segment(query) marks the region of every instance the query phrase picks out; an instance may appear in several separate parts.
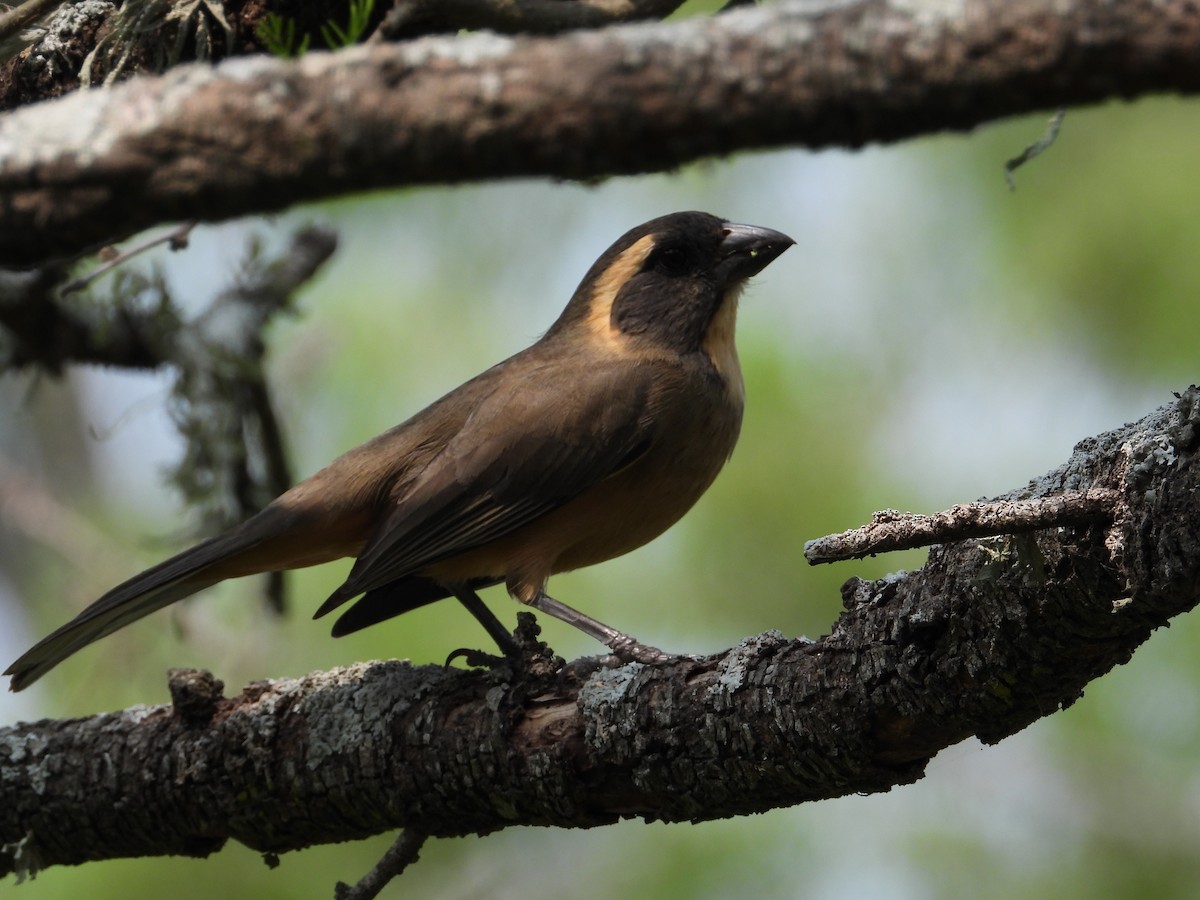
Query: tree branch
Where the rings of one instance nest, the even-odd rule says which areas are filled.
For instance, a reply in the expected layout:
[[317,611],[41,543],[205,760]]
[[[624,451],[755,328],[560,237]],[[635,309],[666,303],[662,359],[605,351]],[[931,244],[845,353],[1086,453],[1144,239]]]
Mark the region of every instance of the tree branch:
[[1114,490],[1092,489],[1087,491],[1069,491],[1054,495],[1029,499],[959,504],[950,509],[931,515],[919,515],[891,510],[877,511],[869,524],[839,534],[829,535],[806,543],[804,554],[809,563],[814,565],[980,537],[1020,534],[1049,528],[1111,522],[1119,497]]
[[930,5],[864,0],[814,5],[797,1],[676,23],[628,25],[549,38],[504,38],[486,33],[355,48],[336,54],[311,53],[299,60],[234,59],[213,68],[194,66],[17,110],[0,120],[0,264],[28,266],[56,254],[70,255],[158,223],[194,218],[215,220],[373,188],[535,175],[579,179],[668,169],[702,157],[754,148],[852,146],[950,129],[966,129],[1007,115],[1159,91],[1194,91],[1200,84],[1200,10],[1188,0],[1072,0],[978,0]]
[[372,40],[411,38],[418,35],[466,29],[484,29],[507,34],[529,33],[552,34],[574,29],[594,29],[618,22],[664,18],[682,5],[683,0],[398,0],[384,18]]
[[87,274],[74,279],[61,288],[63,295],[84,289],[106,273],[124,264],[133,258],[163,244],[167,244],[172,251],[179,251],[187,248],[190,234],[197,222],[185,222],[165,233],[147,239],[134,246],[117,251],[115,250]]
[[973,734],[992,743],[1075,701],[1089,681],[1128,659],[1154,628],[1196,605],[1200,583],[1200,389],[1194,388],[1139,422],[1081,443],[1065,465],[1004,499],[1021,500],[1095,489],[1115,491],[1112,525],[1071,527],[936,547],[920,571],[871,583],[852,578],[843,589],[845,610],[829,635],[816,642],[786,640],[776,632],[749,638],[727,653],[651,667],[632,664],[609,669],[586,659],[558,671],[543,662],[519,677],[393,662],[366,663],[305,678],[255,683],[235,698],[223,699],[212,676],[177,671],[172,677],[174,704],[64,721],[45,721],[0,729],[0,874],[92,859],[155,854],[207,855],[231,838],[269,854],[404,827],[433,836],[484,833],[519,823],[585,828],[629,817],[669,821],[706,820],[854,793],[868,793],[915,781],[936,752]]

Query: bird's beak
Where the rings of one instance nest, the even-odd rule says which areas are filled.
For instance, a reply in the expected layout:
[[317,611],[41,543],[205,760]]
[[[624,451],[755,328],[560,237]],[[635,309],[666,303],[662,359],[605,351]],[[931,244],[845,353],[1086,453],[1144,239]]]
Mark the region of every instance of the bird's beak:
[[724,238],[721,245],[721,260],[718,264],[718,273],[726,284],[745,279],[757,274],[796,242],[783,233],[768,228],[726,222],[724,226]]

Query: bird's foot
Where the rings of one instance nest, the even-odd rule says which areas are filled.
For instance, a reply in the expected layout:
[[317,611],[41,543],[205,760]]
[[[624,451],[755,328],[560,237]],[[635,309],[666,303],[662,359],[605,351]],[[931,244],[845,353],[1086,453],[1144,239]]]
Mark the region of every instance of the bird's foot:
[[559,601],[542,591],[527,602],[534,607],[575,627],[611,649],[620,662],[637,662],[649,665],[659,664],[671,661],[678,657],[641,642]]
[[615,657],[623,663],[636,662],[648,665],[656,665],[670,662],[679,658],[678,654],[671,654],[650,645],[644,644],[626,634],[618,632],[613,638],[606,642]]
[[468,666],[486,668],[494,671],[508,669],[514,674],[520,673],[538,676],[550,675],[560,670],[565,663],[540,637],[541,629],[532,613],[523,612],[518,614],[518,625],[511,637],[507,636],[501,648],[505,652],[502,657],[479,650],[461,648],[452,652],[445,661],[447,666],[456,659],[463,659]]
[[495,668],[510,662],[511,657],[486,653],[485,651],[468,648],[458,648],[450,653],[445,660],[444,668],[450,668],[453,661],[457,659],[463,659],[467,666],[473,668]]
[[653,665],[686,661],[701,661],[704,657],[692,654],[671,654],[648,645],[630,639],[620,643],[620,653],[614,647],[612,653],[598,656],[581,657],[566,664],[559,673],[560,682],[580,685],[601,669],[614,669],[632,662],[648,665]]

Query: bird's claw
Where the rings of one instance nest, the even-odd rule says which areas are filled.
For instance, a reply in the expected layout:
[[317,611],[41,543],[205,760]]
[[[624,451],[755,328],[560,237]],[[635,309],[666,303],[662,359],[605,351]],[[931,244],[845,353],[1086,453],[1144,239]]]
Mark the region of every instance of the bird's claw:
[[490,654],[480,650],[468,648],[458,648],[449,654],[444,664],[444,668],[450,668],[453,661],[462,658],[468,667],[493,669],[511,662],[509,657]]

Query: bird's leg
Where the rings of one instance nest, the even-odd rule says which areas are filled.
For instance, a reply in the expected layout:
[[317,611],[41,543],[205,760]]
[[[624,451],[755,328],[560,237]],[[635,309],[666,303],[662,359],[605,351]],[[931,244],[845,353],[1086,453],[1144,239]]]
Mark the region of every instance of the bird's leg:
[[[475,591],[462,586],[454,591],[454,595],[467,610],[475,617],[496,643],[508,659],[515,660],[522,658],[522,650],[506,628],[484,603]],[[479,651],[461,649],[453,652],[447,660],[447,664],[455,658],[461,656],[466,657],[469,665],[487,664],[498,660]]]
[[657,664],[673,660],[674,656],[652,646],[641,643],[630,636],[586,615],[542,592],[538,592],[529,603],[532,607],[572,625],[611,649],[618,658],[625,662],[633,661],[646,664]]

